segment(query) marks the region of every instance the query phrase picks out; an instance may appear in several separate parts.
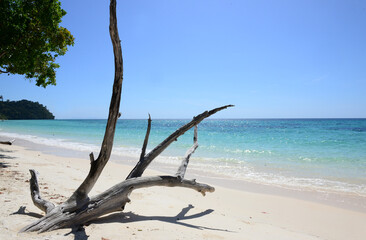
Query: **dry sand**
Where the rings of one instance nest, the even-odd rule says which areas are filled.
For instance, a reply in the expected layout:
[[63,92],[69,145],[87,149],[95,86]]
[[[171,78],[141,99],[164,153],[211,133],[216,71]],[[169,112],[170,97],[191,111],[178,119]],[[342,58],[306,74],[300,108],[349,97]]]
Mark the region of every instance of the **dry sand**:
[[[82,181],[88,172],[89,164],[87,156],[83,159],[71,158],[54,156],[15,145],[9,146],[0,144],[0,239],[75,239],[79,240],[86,239],[92,240],[97,239],[213,239],[248,239],[259,240],[263,239],[298,240],[307,239],[362,240],[366,239],[366,213],[362,211],[354,211],[313,202],[286,197],[233,190],[226,188],[216,187],[216,191],[204,197],[199,193],[189,189],[156,187],[137,190],[131,194],[131,203],[127,204],[124,212],[109,215],[95,221],[83,230],[62,229],[48,233],[39,234],[35,233],[17,233],[21,228],[35,220],[43,213],[33,205],[30,196],[28,179],[30,175],[27,169],[34,168],[40,173],[39,180],[43,197],[57,203],[64,201]],[[91,194],[99,193],[124,179],[132,167],[109,162]],[[160,173],[153,171],[147,171],[145,175],[156,175]]]

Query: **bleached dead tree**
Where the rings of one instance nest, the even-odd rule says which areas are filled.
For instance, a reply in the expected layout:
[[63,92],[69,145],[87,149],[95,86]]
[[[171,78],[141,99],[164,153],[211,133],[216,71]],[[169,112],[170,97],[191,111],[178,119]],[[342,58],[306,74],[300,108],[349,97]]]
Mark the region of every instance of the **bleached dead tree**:
[[[206,192],[213,192],[214,188],[206,184],[199,183],[194,180],[188,180],[184,178],[185,173],[190,157],[198,146],[197,139],[197,126],[201,121],[217,112],[233,105],[228,105],[204,112],[196,116],[188,123],[178,129],[152,150],[146,154],[146,149],[148,142],[151,126],[151,118],[149,116],[147,129],[139,161],[124,181],[112,187],[100,194],[91,197],[88,195],[97,181],[110,157],[112,149],[114,136],[117,120],[119,116],[119,110],[123,77],[123,63],[121,46],[117,28],[116,11],[116,0],[110,0],[110,24],[109,29],[114,51],[115,72],[112,96],[109,110],[109,114],[105,134],[99,155],[96,160],[92,152],[90,155],[90,169],[88,174],[85,179],[68,200],[57,206],[49,201],[42,198],[39,189],[36,171],[31,169],[30,189],[33,202],[40,209],[45,212],[45,216],[25,227],[20,231],[25,232],[37,231],[42,232],[49,231],[61,228],[80,226],[85,224],[103,215],[115,212],[123,211],[126,203],[130,202],[129,196],[132,191],[136,189],[154,186],[180,187],[191,188],[205,195]],[[141,177],[145,170],[154,159],[165,150],[168,146],[192,127],[195,127],[194,136],[194,143],[191,149],[189,149],[180,166],[176,174],[171,176],[163,176]]]

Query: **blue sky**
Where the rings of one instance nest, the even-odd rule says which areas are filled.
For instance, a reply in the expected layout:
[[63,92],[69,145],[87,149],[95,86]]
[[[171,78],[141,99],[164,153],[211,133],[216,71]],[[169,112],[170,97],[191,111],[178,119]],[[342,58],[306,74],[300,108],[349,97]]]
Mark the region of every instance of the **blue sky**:
[[[121,111],[124,118],[146,118],[149,112],[153,118],[189,118],[205,110],[227,104],[233,104],[237,106],[217,114],[216,118],[309,118],[366,117],[366,1],[307,0],[303,1],[186,0],[182,1],[174,0],[135,0],[131,1],[117,1],[117,13],[119,32],[122,43],[124,63],[124,78]],[[46,105],[57,118],[107,118],[114,73],[113,51],[109,35],[109,1],[61,0],[62,6],[67,12],[61,25],[69,29],[75,38],[75,46],[70,48],[66,55],[57,60],[61,67],[57,70],[57,86],[50,86],[45,89],[38,87],[21,76],[0,74],[0,94],[11,100],[29,99]]]

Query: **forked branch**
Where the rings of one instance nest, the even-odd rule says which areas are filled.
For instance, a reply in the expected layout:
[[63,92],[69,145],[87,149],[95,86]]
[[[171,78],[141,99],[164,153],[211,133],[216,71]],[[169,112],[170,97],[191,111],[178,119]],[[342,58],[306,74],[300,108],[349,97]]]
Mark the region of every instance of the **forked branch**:
[[42,218],[23,228],[20,232],[34,232],[32,231],[43,232],[50,231],[63,228],[82,225],[100,217],[100,216],[114,212],[118,212],[123,210],[126,203],[130,202],[129,196],[131,192],[137,189],[157,186],[190,188],[197,191],[204,195],[208,192],[213,192],[215,189],[209,185],[198,183],[194,180],[182,180],[177,177],[169,176],[153,176],[151,177],[142,177],[126,180],[116,185],[102,193],[93,197],[86,203],[76,211],[68,212],[64,212],[61,206],[59,206],[51,212]]
[[89,193],[98,179],[111,154],[117,120],[120,115],[119,110],[123,77],[123,63],[121,46],[117,28],[116,9],[116,0],[110,0],[110,23],[109,28],[114,52],[115,72],[112,96],[109,111],[108,119],[104,137],[99,156],[95,160],[92,152],[89,156],[90,158],[90,170],[84,181],[66,202],[56,207],[51,203],[41,198],[38,184],[37,175],[34,170],[30,170],[32,177],[30,183],[31,193],[34,204],[47,214],[40,219],[23,228],[21,231],[37,231],[42,232],[67,227],[79,226],[86,224],[92,220],[109,213],[123,210],[126,203],[130,201],[128,197],[131,192],[136,189],[154,186],[183,187],[193,189],[205,195],[206,192],[213,192],[214,188],[205,184],[198,183],[194,180],[186,180],[184,177],[190,158],[198,146],[197,139],[197,126],[194,132],[194,143],[191,149],[187,153],[180,166],[175,176],[140,177],[152,161],[180,136],[193,127],[198,125],[201,121],[217,112],[232,106],[228,105],[204,112],[196,117],[173,133],[147,154],[145,154],[151,127],[151,118],[149,117],[147,130],[142,149],[140,158],[137,164],[128,176],[126,180],[116,185],[96,196],[92,197],[88,197]]
[[136,177],[140,177],[152,161],[159,155],[173,142],[187,131],[193,127],[197,125],[203,120],[208,117],[220,111],[229,107],[233,107],[233,105],[226,105],[221,107],[213,109],[209,111],[206,111],[194,117],[191,121],[180,128],[173,133],[162,142],[158,145],[152,150],[142,159],[138,162],[134,168],[130,173],[127,178],[127,179]]

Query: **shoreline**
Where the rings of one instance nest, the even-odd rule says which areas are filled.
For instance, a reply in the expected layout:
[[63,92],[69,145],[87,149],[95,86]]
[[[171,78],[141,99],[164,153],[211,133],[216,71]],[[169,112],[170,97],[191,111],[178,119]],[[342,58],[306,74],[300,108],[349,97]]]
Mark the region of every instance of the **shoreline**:
[[[271,238],[288,239],[363,239],[366,233],[363,226],[366,219],[366,214],[361,211],[350,210],[286,196],[231,189],[213,184],[217,190],[203,198],[200,194],[187,189],[154,187],[136,191],[131,194],[131,203],[126,206],[125,212],[110,215],[95,221],[85,228],[85,232],[75,232],[70,235],[70,229],[64,229],[38,235],[34,233],[18,233],[19,229],[35,219],[31,216],[42,213],[31,202],[27,180],[29,176],[28,169],[33,168],[40,172],[41,192],[45,198],[56,198],[51,201],[64,201],[83,180],[89,169],[89,162],[86,158],[58,156],[43,152],[30,147],[19,146],[17,140],[12,146],[0,145],[1,163],[7,167],[1,168],[2,195],[0,193],[0,201],[5,204],[1,211],[0,227],[4,230],[0,233],[0,239],[45,239],[82,239],[83,234],[91,236],[87,239],[120,239],[124,237],[128,239],[228,239],[266,239]],[[91,195],[98,193],[123,180],[126,175],[131,169],[130,165],[122,164],[111,161],[106,167],[95,187]],[[203,176],[198,176],[197,181],[212,184]],[[150,175],[161,174],[161,171],[149,170],[145,174]],[[26,206],[26,214],[16,213],[21,206]],[[183,212],[189,216],[185,218]]]
[[[366,198],[366,179],[364,173],[366,169],[366,152],[361,145],[366,142],[365,135],[361,132],[357,132],[366,122],[353,121],[349,123],[332,120],[312,123],[308,121],[280,121],[276,124],[266,121],[253,122],[239,121],[215,121],[201,125],[199,136],[202,142],[198,149],[192,157],[189,169],[201,172],[205,175],[211,175],[226,179],[240,179],[244,184],[251,183],[285,189],[301,190],[308,193],[314,192],[320,195],[325,193],[353,199],[360,197]],[[42,145],[51,146],[52,151],[45,147],[41,147],[42,151],[63,153],[70,150],[85,151],[83,158],[93,151],[95,155],[99,152],[104,126],[102,121],[76,120],[55,122],[51,121],[36,121],[7,122],[2,129],[0,136],[7,138],[18,138]],[[139,157],[143,140],[145,125],[145,121],[122,121],[116,132],[115,142],[112,153],[117,161],[122,163],[135,164],[136,160],[131,160]],[[168,166],[180,164],[180,159],[191,145],[192,141],[190,134],[186,134],[168,148],[153,162],[158,162],[164,169]],[[155,121],[154,132],[149,142],[151,149],[163,140],[166,136],[184,121]],[[75,152],[74,156],[80,153]]]
[[[191,169],[188,165],[186,176],[189,179],[201,179],[212,185],[247,192],[272,195],[283,197],[288,197],[327,205],[355,211],[360,211],[366,213],[366,197],[355,194],[338,192],[316,191],[317,190],[302,189],[296,190],[292,188],[270,184],[257,183],[232,177],[232,179],[226,175],[222,175],[210,172],[209,173],[195,169]],[[85,151],[75,150],[58,147],[44,145],[28,141],[23,139],[15,138],[15,142],[20,146],[33,150],[36,150],[46,154],[54,155],[60,157],[87,159],[89,152]],[[159,162],[158,158],[165,158],[159,156],[156,160],[152,162],[148,168],[165,174],[174,174],[178,166],[170,163],[165,163]],[[118,156],[112,153],[110,162],[128,166],[132,169],[139,159],[129,156]],[[7,140],[0,135],[0,139]]]

